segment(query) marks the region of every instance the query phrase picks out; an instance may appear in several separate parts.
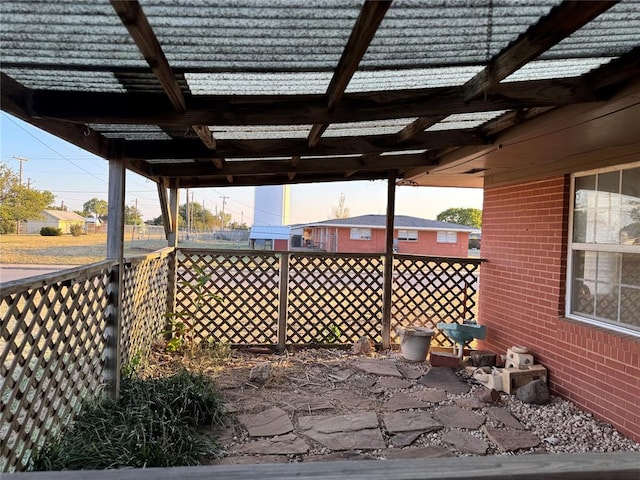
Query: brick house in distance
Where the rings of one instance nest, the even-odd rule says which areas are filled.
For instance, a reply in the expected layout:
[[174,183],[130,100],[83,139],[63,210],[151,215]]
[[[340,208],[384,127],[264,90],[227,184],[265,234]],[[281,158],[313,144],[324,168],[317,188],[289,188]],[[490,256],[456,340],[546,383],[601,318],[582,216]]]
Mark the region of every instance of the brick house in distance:
[[[468,226],[401,215],[396,215],[394,223],[394,248],[398,253],[450,257],[467,257],[470,233],[479,233],[479,229]],[[304,225],[305,246],[331,252],[348,253],[385,253],[385,233],[386,215],[363,215],[344,219],[334,219]]]

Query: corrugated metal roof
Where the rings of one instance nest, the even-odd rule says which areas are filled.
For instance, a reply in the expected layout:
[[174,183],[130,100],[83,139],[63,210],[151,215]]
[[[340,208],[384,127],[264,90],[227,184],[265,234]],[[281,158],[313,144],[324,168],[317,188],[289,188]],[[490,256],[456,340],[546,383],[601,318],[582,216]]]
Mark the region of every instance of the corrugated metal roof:
[[291,226],[252,226],[250,232],[249,239],[264,239],[266,240],[271,239],[289,239],[291,235]]
[[[416,217],[401,215],[394,216],[394,228],[409,228],[419,230],[437,230],[460,231],[480,231],[480,229],[473,227],[446,222],[443,222]],[[334,219],[306,224],[305,226],[329,226],[352,227],[386,228],[386,215],[380,215],[370,214],[360,216],[342,219]]]

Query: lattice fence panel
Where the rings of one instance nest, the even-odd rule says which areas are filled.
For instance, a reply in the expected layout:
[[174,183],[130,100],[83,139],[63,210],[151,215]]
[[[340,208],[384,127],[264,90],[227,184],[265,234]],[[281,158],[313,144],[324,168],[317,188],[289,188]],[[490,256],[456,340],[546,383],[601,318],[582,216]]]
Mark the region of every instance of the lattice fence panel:
[[[212,341],[243,345],[257,344],[272,345],[277,344],[277,332],[279,301],[280,256],[272,252],[239,251],[229,252],[210,252],[187,249],[182,249],[178,259],[176,303],[176,313],[181,314],[181,320],[186,320],[196,341]],[[204,290],[222,297],[222,303],[208,298],[199,303],[197,291],[193,286],[198,276],[198,268],[207,278]]]
[[112,262],[101,263],[48,277],[46,281],[12,282],[8,288],[3,288],[0,304],[0,313],[2,320],[0,338],[0,357],[2,377],[0,388],[1,407],[0,414],[0,471],[23,470],[27,464],[32,451],[72,419],[85,397],[97,395],[100,390],[104,361],[106,312],[109,275]]
[[404,325],[419,325],[436,330],[432,343],[442,346],[452,346],[453,344],[444,334],[438,331],[435,326],[438,322],[453,322],[460,323],[475,317],[478,285],[478,270],[481,260],[471,259],[455,259],[432,257],[396,256],[394,262],[391,319],[391,331],[392,341],[399,341],[396,332],[396,327]]
[[362,335],[367,335],[376,342],[381,341],[382,298],[383,280],[382,260],[380,256],[320,254],[292,254],[290,261],[288,307],[287,344],[346,344],[356,342]]
[[157,339],[166,327],[167,298],[169,286],[169,257],[163,252],[132,260],[125,264],[123,275],[123,293],[121,313],[121,361],[124,366],[136,355],[146,356],[152,342]]

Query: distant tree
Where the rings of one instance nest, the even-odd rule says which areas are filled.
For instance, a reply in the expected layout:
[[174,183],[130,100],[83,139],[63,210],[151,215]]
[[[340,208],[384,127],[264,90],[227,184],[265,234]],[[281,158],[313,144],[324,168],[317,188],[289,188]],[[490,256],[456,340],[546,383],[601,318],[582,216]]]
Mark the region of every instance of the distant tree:
[[228,226],[230,229],[237,230],[248,230],[249,228],[246,223],[238,223],[234,221],[235,222],[231,222]]
[[83,204],[83,210],[81,215],[85,217],[90,217],[94,216],[102,220],[106,220],[108,212],[108,205],[107,201],[98,199],[94,197],[88,201]]
[[350,209],[345,206],[346,202],[346,198],[344,194],[345,193],[341,193],[339,198],[337,207],[334,207],[332,211],[333,217],[331,218],[340,219],[350,218]]
[[480,228],[482,224],[482,210],[474,208],[450,208],[444,211],[443,211],[437,215],[436,219],[440,221],[475,227]]
[[0,162],[0,233],[11,233],[16,231],[17,222],[42,218],[42,211],[54,202],[55,197],[51,192],[32,189],[20,184],[19,176],[10,168],[4,162]]
[[141,214],[137,208],[133,206],[125,206],[124,217],[124,223],[127,225],[142,225],[143,223]]

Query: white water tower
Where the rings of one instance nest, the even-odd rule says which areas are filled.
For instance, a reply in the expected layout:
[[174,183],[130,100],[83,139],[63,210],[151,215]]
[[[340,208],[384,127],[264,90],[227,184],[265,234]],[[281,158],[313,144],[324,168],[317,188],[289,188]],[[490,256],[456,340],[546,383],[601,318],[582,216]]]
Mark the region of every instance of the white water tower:
[[290,185],[269,185],[267,186],[259,186],[255,188],[255,196],[254,215],[253,226],[280,225],[286,225],[289,223],[290,201]]

